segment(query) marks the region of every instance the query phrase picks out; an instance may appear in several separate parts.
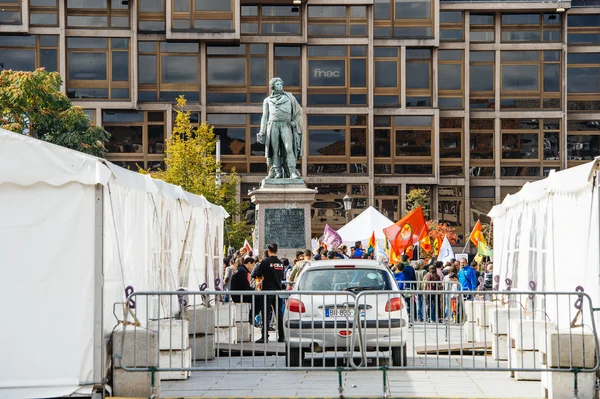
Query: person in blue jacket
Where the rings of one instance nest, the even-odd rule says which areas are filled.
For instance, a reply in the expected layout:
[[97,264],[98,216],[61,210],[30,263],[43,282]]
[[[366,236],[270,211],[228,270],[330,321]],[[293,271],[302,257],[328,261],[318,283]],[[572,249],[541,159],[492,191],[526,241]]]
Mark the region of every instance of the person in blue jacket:
[[399,265],[394,268],[394,277],[400,290],[404,290],[405,289],[404,284],[405,286],[404,282],[406,279],[404,272],[404,264],[400,263]]
[[[477,262],[473,261],[470,266],[464,258],[461,261],[461,269],[458,274],[458,280],[461,285],[463,290],[468,291],[475,291],[477,288],[478,279],[477,278],[477,273],[474,268],[477,264]],[[470,294],[468,299],[472,299]]]

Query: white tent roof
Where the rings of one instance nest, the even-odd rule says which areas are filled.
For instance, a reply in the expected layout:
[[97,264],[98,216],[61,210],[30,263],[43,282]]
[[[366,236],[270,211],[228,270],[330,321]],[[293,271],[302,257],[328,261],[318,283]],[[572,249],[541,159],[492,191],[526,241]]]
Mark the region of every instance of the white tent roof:
[[368,241],[374,231],[376,240],[385,240],[383,229],[395,223],[389,219],[377,210],[371,206],[358,216],[337,231],[344,243],[359,241]]

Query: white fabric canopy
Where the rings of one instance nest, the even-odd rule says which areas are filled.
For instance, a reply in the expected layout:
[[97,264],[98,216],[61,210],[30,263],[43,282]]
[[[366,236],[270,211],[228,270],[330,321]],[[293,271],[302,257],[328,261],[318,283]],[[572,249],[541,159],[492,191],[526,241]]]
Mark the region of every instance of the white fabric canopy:
[[[0,331],[0,398],[39,398],[91,393],[91,383],[100,371],[102,376],[110,358],[106,352],[106,343],[116,322],[113,313],[113,304],[125,300],[125,287],[132,286],[137,291],[175,290],[181,287],[196,290],[204,282],[213,290],[216,276],[221,278],[224,219],[229,216],[222,207],[211,204],[203,197],[187,193],[179,187],[119,167],[107,161],[25,136],[0,129],[0,283],[0,319],[5,321]],[[103,302],[99,305],[103,316],[101,330],[96,328],[95,293],[102,291]],[[94,349],[95,338],[100,336],[103,343],[105,365],[101,364]],[[153,313],[160,306],[161,315],[170,313],[168,297],[166,302],[151,304],[148,310]],[[135,313],[144,325],[146,308]]]
[[385,237],[383,229],[395,223],[389,219],[373,207],[371,206],[364,211],[347,224],[337,231],[345,244],[352,245],[357,241],[361,241],[365,247],[374,231],[377,243],[380,248],[383,248]]
[[[552,174],[546,179],[527,184],[516,194],[507,196],[501,204],[494,207],[489,214],[493,219],[494,237],[494,274],[500,276],[500,290],[506,289],[505,278],[511,278],[513,290],[528,291],[531,280],[537,284],[537,291],[574,291],[580,284],[596,303],[600,303],[600,258],[598,203],[598,187],[594,187],[594,177],[600,162],[599,158],[592,162]],[[575,311],[567,306],[561,306],[557,309],[554,300],[546,305],[553,320],[564,326],[569,324]]]

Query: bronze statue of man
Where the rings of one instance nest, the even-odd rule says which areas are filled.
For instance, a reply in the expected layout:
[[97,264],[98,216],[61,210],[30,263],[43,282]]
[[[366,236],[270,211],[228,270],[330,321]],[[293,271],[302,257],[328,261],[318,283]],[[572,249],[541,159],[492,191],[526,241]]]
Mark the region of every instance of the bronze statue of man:
[[293,95],[284,91],[282,78],[272,78],[269,84],[272,94],[263,101],[263,112],[260,130],[257,137],[258,142],[265,145],[265,153],[268,169],[268,178],[284,178],[301,179],[300,174],[296,168],[297,160],[302,156],[302,131],[302,109],[298,102]]

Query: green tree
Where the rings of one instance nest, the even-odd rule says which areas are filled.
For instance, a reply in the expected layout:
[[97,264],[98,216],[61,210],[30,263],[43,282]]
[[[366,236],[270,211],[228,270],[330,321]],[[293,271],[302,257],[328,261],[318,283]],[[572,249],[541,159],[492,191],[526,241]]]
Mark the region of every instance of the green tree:
[[143,173],[149,173],[154,177],[179,186],[191,193],[204,196],[207,200],[215,204],[223,206],[231,216],[225,222],[227,233],[225,244],[240,248],[244,240],[249,238],[246,221],[242,217],[240,221],[236,221],[236,216],[241,215],[245,207],[237,201],[236,189],[239,179],[234,169],[219,182],[220,170],[221,166],[214,156],[217,141],[213,131],[213,127],[205,123],[194,129],[190,121],[190,111],[183,111],[187,101],[183,96],[178,96],[177,101],[176,117],[171,137],[166,140],[165,161],[167,168],[156,172],[139,170]]
[[59,73],[46,71],[42,67],[32,72],[22,71],[3,70],[0,74],[0,127],[18,133],[25,134],[42,139],[49,142],[102,158],[106,152],[105,144],[110,137],[109,133],[99,127],[92,126],[81,107],[73,106],[67,96],[59,91],[62,81]]
[[420,188],[412,188],[407,195],[406,204],[408,211],[412,211],[420,206],[422,206],[423,211],[425,218],[429,218],[431,215],[431,206],[430,191],[426,189]]

